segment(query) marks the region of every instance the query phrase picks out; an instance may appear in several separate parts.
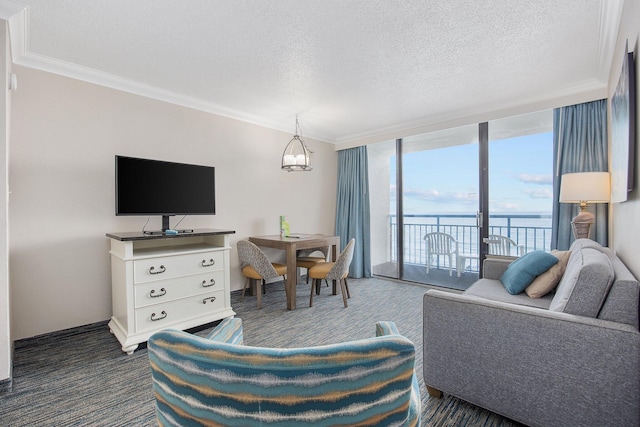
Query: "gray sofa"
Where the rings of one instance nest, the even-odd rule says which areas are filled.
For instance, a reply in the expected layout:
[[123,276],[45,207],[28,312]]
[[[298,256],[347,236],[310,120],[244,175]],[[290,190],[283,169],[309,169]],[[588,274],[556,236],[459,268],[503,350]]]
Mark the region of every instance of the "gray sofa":
[[498,280],[511,261],[503,259],[487,259],[484,264],[484,276],[462,294],[433,290],[426,291],[423,302],[424,353],[423,376],[431,396],[441,397],[444,392],[522,423],[533,426],[640,426],[640,380],[639,283],[618,257],[591,240],[579,239],[573,243],[566,269],[554,293],[533,300],[524,293],[511,296]]

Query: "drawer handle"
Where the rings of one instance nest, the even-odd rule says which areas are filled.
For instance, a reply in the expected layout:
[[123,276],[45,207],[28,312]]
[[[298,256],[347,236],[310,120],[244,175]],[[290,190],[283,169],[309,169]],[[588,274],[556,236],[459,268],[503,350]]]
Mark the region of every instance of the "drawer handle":
[[167,269],[163,266],[165,265],[160,265],[160,267],[158,271],[155,271],[155,267],[150,267],[149,272],[151,274],[160,274],[165,272],[166,270]]
[[201,264],[203,268],[204,267],[213,266],[215,264],[215,260],[213,258],[209,260],[209,262],[208,264],[206,260],[202,260]]
[[207,302],[208,301],[212,303],[216,300],[216,297],[207,297],[209,298],[204,298],[203,300],[203,304],[206,304]]
[[216,280],[212,279],[210,280],[210,284],[207,284],[206,280],[203,280],[202,283],[202,287],[210,287],[215,285],[215,281]]
[[158,321],[163,319],[167,317],[167,313],[163,310],[160,317],[156,317],[156,313],[152,313],[151,316],[151,321]]
[[161,288],[159,291],[163,293],[155,294],[156,291],[155,290],[151,290],[150,295],[150,297],[155,298],[160,297],[166,294],[166,292],[165,288]]

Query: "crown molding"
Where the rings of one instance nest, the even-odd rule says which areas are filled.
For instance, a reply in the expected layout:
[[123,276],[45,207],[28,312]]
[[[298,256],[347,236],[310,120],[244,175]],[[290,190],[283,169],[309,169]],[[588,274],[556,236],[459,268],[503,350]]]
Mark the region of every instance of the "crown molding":
[[[543,98],[539,97],[521,98],[511,103],[497,102],[433,116],[424,117],[418,120],[394,125],[336,138],[318,134],[304,134],[307,138],[334,144],[340,149],[414,135],[431,131],[514,115],[607,97],[607,84],[617,36],[617,31],[623,10],[624,0],[601,0],[600,24],[598,30],[598,51],[596,60],[597,78],[555,93],[547,93]],[[291,128],[282,129],[282,124],[194,97],[184,95],[86,67],[30,52],[28,43],[29,25],[29,7],[7,0],[0,0],[0,18],[9,22],[9,28],[13,63],[27,67],[166,102],[279,131],[291,134]]]
[[373,130],[336,139],[336,150],[340,150],[373,143],[387,141],[460,126],[494,120],[502,118],[591,101],[607,98],[607,84],[597,79],[592,79],[556,92],[546,93],[542,96],[533,96],[519,99],[511,103],[501,102],[489,103],[438,115],[428,116],[418,120]]

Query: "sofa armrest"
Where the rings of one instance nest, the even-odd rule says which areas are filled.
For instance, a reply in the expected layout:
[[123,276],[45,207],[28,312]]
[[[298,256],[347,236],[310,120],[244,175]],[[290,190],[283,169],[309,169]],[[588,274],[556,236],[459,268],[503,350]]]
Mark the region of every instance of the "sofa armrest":
[[494,301],[477,297],[430,290],[424,294],[424,355],[423,372],[426,385],[529,425],[553,426],[560,425],[639,425],[640,413],[637,403],[640,398],[640,331],[632,326],[613,322]]
[[239,345],[243,345],[243,332],[242,319],[238,318],[233,318],[229,317],[222,320],[206,337],[209,340],[231,344]]
[[517,258],[514,257],[490,256],[485,259],[483,263],[483,278],[499,280],[500,278],[510,263]]

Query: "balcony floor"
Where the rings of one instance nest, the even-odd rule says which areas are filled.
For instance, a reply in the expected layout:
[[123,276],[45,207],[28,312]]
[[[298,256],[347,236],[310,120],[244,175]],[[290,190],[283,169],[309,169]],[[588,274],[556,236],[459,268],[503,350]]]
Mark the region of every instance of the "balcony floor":
[[[427,275],[425,265],[409,264],[405,264],[403,280],[464,291],[473,283],[478,279],[478,272],[465,271],[458,278],[454,267],[452,276],[449,276],[449,268],[439,268],[431,267]],[[387,262],[373,266],[373,274],[385,277],[397,278],[397,263]]]

